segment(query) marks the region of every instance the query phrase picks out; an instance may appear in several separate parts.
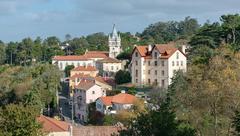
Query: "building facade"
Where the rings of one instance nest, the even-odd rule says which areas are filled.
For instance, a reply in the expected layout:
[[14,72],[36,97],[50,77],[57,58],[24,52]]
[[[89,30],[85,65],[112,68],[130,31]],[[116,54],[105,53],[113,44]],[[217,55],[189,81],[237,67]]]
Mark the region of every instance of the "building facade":
[[96,62],[96,66],[98,70],[99,68],[99,74],[104,77],[112,77],[116,74],[115,73],[122,69],[122,62],[119,60],[112,58],[105,58],[107,59],[103,59]]
[[109,36],[108,40],[109,44],[109,57],[112,58],[116,58],[118,54],[119,55],[121,52],[121,40],[120,33],[119,35],[116,29],[115,25],[113,26],[113,30],[112,32]]
[[181,70],[185,72],[187,68],[187,62],[186,57],[184,51],[181,50],[177,48],[172,44],[158,44],[160,45],[136,46],[134,49],[132,54],[131,67],[132,83],[136,85],[141,87],[146,86],[156,86],[166,88],[170,83],[171,85],[171,80],[174,75],[175,71]]
[[80,120],[84,122],[87,122],[88,120],[88,105],[91,103],[96,101],[98,97],[106,96],[106,91],[103,89],[93,81],[87,80],[83,80],[75,86],[74,93],[74,97],[73,102],[74,106],[75,116],[76,117]]

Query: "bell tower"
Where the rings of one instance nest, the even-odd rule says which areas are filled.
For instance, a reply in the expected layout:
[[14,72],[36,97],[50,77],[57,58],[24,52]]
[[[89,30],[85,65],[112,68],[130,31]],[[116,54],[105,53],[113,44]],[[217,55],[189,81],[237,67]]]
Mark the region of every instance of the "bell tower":
[[119,32],[117,32],[115,24],[114,23],[112,32],[113,33],[109,34],[108,42],[109,48],[109,57],[114,58],[116,58],[118,54],[119,55],[121,52],[121,41],[120,34],[117,33]]

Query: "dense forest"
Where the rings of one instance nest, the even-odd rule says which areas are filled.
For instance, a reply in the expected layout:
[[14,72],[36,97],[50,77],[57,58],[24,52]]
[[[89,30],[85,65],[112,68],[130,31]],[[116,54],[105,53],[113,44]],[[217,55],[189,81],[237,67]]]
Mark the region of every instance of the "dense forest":
[[[131,34],[130,32],[121,33],[123,53],[119,55],[119,58],[128,58],[135,44],[140,45],[160,43],[166,43],[171,41],[184,43],[189,45],[187,57],[188,57],[188,68],[187,73],[177,72],[172,83],[167,90],[159,88],[155,89],[155,92],[160,92],[151,102],[155,108],[154,109],[134,110],[134,116],[125,120],[125,129],[120,132],[121,135],[134,135],[149,136],[153,135],[176,136],[212,135],[216,136],[227,135],[239,135],[240,131],[240,106],[239,108],[240,100],[239,86],[240,80],[240,16],[237,14],[233,15],[225,15],[221,16],[219,22],[210,23],[209,21],[200,25],[196,19],[188,17],[181,21],[157,22],[146,27],[142,33]],[[39,125],[34,118],[42,112],[46,112],[46,108],[54,111],[46,114],[52,113],[57,110],[56,103],[56,93],[60,88],[60,82],[61,72],[54,66],[49,63],[54,55],[79,55],[84,53],[86,49],[91,50],[108,50],[108,36],[103,33],[96,33],[86,36],[72,38],[68,33],[64,41],[54,36],[43,39],[39,37],[35,39],[25,38],[22,41],[5,43],[0,42],[0,110],[0,133],[6,135],[27,136],[39,134]],[[67,46],[63,51],[60,46]]]

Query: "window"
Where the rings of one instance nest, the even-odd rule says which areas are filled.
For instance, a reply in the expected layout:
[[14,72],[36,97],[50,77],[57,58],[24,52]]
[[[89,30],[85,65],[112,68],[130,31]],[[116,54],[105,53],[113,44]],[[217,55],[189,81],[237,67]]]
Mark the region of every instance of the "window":
[[119,69],[117,65],[116,69],[118,70]]
[[157,70],[155,70],[155,75],[157,75]]
[[136,51],[135,53],[135,57],[138,57],[138,53]]
[[156,67],[157,65],[157,61],[154,61],[155,65]]
[[156,86],[158,83],[156,78],[154,81]]
[[138,65],[138,61],[135,61],[136,67]]
[[111,66],[111,70],[115,69],[113,68],[115,67]]
[[165,85],[165,81],[163,79],[162,82],[161,86],[164,87]]
[[173,60],[172,62],[172,66],[176,65],[175,64]]
[[80,66],[80,63],[78,61],[77,66]]
[[151,62],[149,61],[148,61],[148,65],[149,67]]
[[154,52],[154,58],[157,59],[157,54],[158,56],[157,52]]
[[162,71],[162,75],[163,77],[165,73],[163,69]]
[[181,61],[181,66],[183,66],[183,61]]
[[151,74],[151,70],[148,70],[148,74],[150,75]]
[[68,62],[66,62],[66,66],[68,66]]
[[92,91],[92,94],[95,94],[95,91]]
[[136,70],[135,73],[136,77],[138,77],[138,70]]
[[166,65],[164,63],[164,61],[161,61],[162,66]]
[[176,58],[179,59],[179,52],[176,53]]
[[149,80],[148,78],[148,84],[152,83],[151,82],[150,78]]
[[178,64],[175,65],[179,66],[179,61],[175,62]]
[[138,79],[136,79],[136,83],[138,83]]
[[62,69],[62,62],[60,62],[60,69]]

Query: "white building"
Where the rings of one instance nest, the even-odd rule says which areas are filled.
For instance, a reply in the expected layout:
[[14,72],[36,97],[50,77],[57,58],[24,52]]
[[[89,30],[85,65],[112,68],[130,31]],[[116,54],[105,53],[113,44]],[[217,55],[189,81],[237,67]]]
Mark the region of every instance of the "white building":
[[64,70],[66,66],[70,65],[74,65],[75,67],[82,66],[94,66],[94,61],[91,59],[84,56],[68,55],[70,56],[54,56],[54,58],[52,60],[52,64],[53,64],[57,65],[60,70]]
[[96,63],[96,66],[98,70],[99,68],[99,72],[101,76],[106,77],[110,77],[115,75],[115,73],[122,69],[122,62],[119,60],[112,58],[108,58],[100,60],[99,59]]
[[96,102],[96,110],[104,114],[109,114],[113,113],[114,114],[118,112],[119,111],[129,109],[132,107],[137,98],[131,94],[121,93],[114,96],[110,96],[102,97],[98,98]]
[[186,71],[187,66],[187,62],[185,54],[185,51],[180,50],[174,46],[172,42],[171,44],[167,44],[142,46],[136,46],[134,49],[132,54],[131,67],[132,83],[136,85],[141,87],[144,86],[155,85],[159,87],[163,87],[165,88],[171,83],[171,79],[176,71],[181,70]]
[[116,58],[118,54],[119,55],[121,52],[121,39],[120,34],[118,34],[116,29],[115,24],[114,24],[112,33],[109,35],[109,41],[108,39],[109,43],[109,57],[112,58]]
[[82,121],[85,122],[89,121],[88,120],[88,105],[93,102],[95,102],[97,98],[104,96],[106,96],[106,91],[100,87],[100,86],[95,83],[95,81],[87,80],[83,79],[85,80],[81,80],[78,84],[75,85],[74,96],[73,104],[74,104],[75,117],[76,117]]

